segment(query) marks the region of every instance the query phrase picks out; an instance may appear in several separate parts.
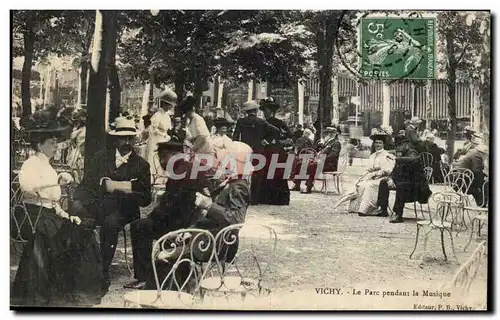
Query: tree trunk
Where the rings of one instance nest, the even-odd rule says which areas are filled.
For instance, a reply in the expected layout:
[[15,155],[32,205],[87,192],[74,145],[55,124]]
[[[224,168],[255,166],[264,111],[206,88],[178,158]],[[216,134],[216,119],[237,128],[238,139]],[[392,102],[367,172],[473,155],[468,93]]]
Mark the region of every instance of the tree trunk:
[[447,47],[447,53],[449,61],[448,60],[447,71],[448,76],[446,80],[448,99],[448,117],[447,140],[446,142],[447,146],[446,151],[448,156],[450,160],[453,159],[454,149],[454,144],[456,132],[456,99],[455,95],[456,89],[456,71],[455,50],[453,42],[454,36],[452,32],[450,32],[446,35]]
[[80,97],[80,102],[81,106],[86,106],[87,104],[87,94],[88,78],[89,64],[86,60],[84,62],[82,58],[80,77],[80,91],[79,89]]
[[31,116],[31,105],[30,84],[32,68],[33,61],[34,55],[34,49],[35,35],[33,31],[33,26],[31,21],[26,21],[26,30],[24,33],[24,61],[22,71],[21,89],[22,103],[22,113],[23,117]]
[[107,12],[110,16],[110,25],[108,25],[106,30],[107,48],[106,50],[107,54],[106,60],[108,65],[108,86],[110,94],[109,115],[108,123],[111,123],[119,116],[120,112],[121,94],[121,90],[116,62],[116,51],[117,29],[116,20],[117,12],[112,10]]
[[[106,149],[106,135],[105,128],[106,100],[108,73],[106,60],[107,54],[106,50],[109,46],[106,45],[109,40],[110,28],[117,27],[113,21],[116,17],[108,11],[102,10],[96,10],[95,28],[92,55],[89,78],[88,101],[87,113],[88,119],[86,126],[85,149],[84,174],[88,183],[97,184],[103,172],[104,168],[92,168],[93,164],[92,162],[94,155],[98,152]],[[90,172],[95,172],[96,176],[89,176]]]

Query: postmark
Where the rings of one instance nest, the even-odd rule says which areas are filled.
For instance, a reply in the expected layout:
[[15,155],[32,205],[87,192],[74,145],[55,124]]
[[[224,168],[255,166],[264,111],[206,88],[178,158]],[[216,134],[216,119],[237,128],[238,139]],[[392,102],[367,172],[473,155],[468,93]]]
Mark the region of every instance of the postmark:
[[435,77],[435,18],[413,18],[406,19],[393,17],[385,18],[365,18],[361,20],[360,29],[360,47],[362,64],[361,69],[361,76],[366,79],[376,77],[383,79],[431,79]]
[[[434,17],[423,17],[420,13],[414,12],[404,15],[395,16],[389,13],[384,14],[368,14],[358,15],[355,19],[349,12],[345,12],[339,25],[336,47],[337,53],[344,68],[354,75],[361,81],[376,79],[396,81],[402,79],[434,79],[436,72],[436,47],[435,42],[436,22]],[[357,46],[353,45],[353,37],[357,37]]]

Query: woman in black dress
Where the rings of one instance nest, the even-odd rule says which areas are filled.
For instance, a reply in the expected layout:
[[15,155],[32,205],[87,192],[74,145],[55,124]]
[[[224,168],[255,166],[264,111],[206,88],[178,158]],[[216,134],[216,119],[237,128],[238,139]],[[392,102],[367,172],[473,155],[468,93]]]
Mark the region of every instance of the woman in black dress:
[[24,193],[23,199],[34,227],[34,232],[28,224],[24,224],[23,236],[27,241],[22,254],[11,292],[11,306],[91,306],[100,303],[102,297],[105,293],[99,248],[93,231],[95,224],[94,220],[80,214],[73,216],[61,208],[59,201],[61,197],[61,185],[72,183],[72,177],[67,173],[58,174],[49,163],[57,148],[57,138],[64,128],[45,125],[45,127],[30,130],[32,143],[37,153],[24,162],[19,175],[20,186]]
[[273,154],[278,154],[278,163],[283,164],[287,162],[288,151],[293,150],[293,134],[285,122],[276,118],[275,116],[279,106],[273,98],[269,97],[260,101],[260,108],[264,113],[267,122],[279,129],[279,133],[274,138],[265,148],[265,152],[266,163],[265,170],[266,177],[263,181],[259,197],[259,204],[284,205],[289,205],[290,199],[290,192],[288,184],[288,179],[284,176],[285,168],[276,168],[274,174],[271,178],[267,178]]

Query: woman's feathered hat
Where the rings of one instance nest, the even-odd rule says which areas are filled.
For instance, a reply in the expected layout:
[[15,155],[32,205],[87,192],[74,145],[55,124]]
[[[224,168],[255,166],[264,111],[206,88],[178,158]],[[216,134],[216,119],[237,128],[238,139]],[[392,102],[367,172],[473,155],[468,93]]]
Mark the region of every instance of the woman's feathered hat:
[[387,139],[388,136],[392,135],[392,127],[388,126],[382,126],[379,128],[373,128],[371,131],[370,139],[374,141],[377,140],[383,140]]
[[218,118],[213,121],[213,125],[217,128],[219,128],[223,126],[229,126],[233,123],[224,118]]
[[272,111],[277,111],[275,110],[279,109],[279,105],[273,97],[268,97],[266,98],[261,100],[260,103],[260,110],[269,109]]

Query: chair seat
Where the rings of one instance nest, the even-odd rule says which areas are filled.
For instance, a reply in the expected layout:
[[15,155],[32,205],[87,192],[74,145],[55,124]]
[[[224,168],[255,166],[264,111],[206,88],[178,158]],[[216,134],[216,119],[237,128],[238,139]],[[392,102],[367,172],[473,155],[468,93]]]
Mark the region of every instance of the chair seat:
[[475,220],[485,221],[488,221],[488,217],[485,215],[478,215],[473,218]]
[[170,309],[189,308],[193,306],[194,300],[194,296],[190,294],[184,292],[172,291],[161,291],[161,295],[160,299],[157,299],[158,290],[136,290],[125,294],[124,299],[127,302],[137,305],[141,306],[142,308],[165,309]]
[[439,228],[451,228],[451,222],[444,221],[444,222],[439,221],[421,220],[416,223],[419,225],[432,227]]
[[465,206],[464,209],[466,210],[480,212],[488,212],[488,208],[479,207],[475,207]]
[[254,279],[237,277],[236,275],[231,277],[224,277],[224,283],[222,286],[220,277],[210,277],[205,279],[201,281],[201,288],[202,288],[208,291],[231,292],[238,293],[242,293],[259,289],[258,288],[258,282]]

